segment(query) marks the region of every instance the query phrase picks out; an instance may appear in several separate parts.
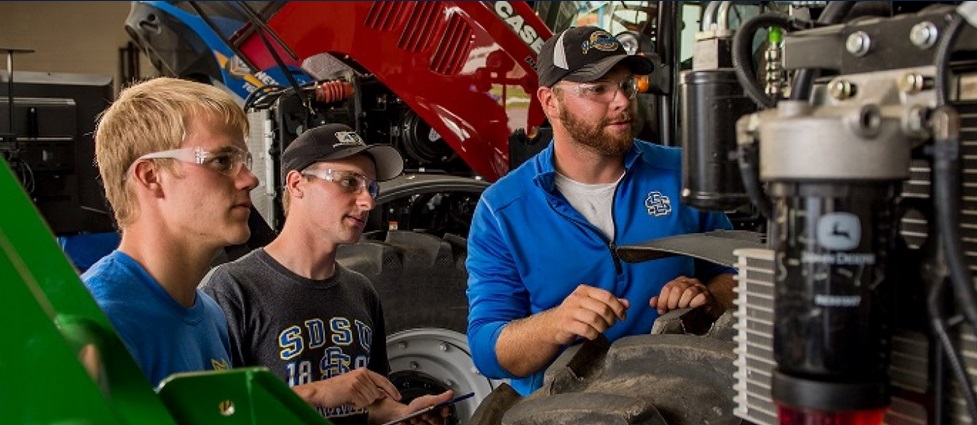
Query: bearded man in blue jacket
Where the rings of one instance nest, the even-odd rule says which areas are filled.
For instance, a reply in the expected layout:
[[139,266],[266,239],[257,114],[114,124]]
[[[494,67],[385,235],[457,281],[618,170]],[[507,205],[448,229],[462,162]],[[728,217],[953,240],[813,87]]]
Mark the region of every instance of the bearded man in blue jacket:
[[537,65],[540,86],[536,94],[553,128],[553,141],[547,148],[486,190],[478,203],[468,241],[469,305],[468,339],[475,364],[482,373],[493,378],[507,378],[519,393],[526,395],[542,386],[543,371],[571,343],[603,334],[611,341],[627,335],[648,334],[655,319],[668,310],[705,305],[717,315],[732,306],[735,270],[679,256],[632,264],[624,263],[616,256],[615,247],[683,234],[732,228],[725,214],[701,212],[680,204],[681,150],[634,139],[636,76],[650,74],[655,66],[646,56],[628,55],[614,36],[597,27],[576,27],[555,35],[544,44]]

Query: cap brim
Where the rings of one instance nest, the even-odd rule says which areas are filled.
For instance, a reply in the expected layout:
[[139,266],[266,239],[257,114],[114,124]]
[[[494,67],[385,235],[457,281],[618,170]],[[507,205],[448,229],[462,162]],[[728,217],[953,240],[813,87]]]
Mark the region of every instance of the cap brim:
[[331,155],[308,160],[299,166],[291,169],[301,170],[317,162],[338,160],[348,158],[361,153],[369,155],[374,162],[377,170],[377,181],[385,181],[390,180],[402,174],[404,167],[403,162],[403,158],[399,152],[393,146],[382,144],[375,145],[365,145],[353,147],[341,150]]
[[654,70],[654,64],[648,57],[641,55],[631,55],[624,54],[620,55],[610,56],[585,66],[563,78],[565,80],[575,82],[588,82],[596,80],[603,77],[616,65],[620,63],[628,66],[634,75],[644,75],[651,74]]
[[369,145],[362,151],[371,155],[377,168],[377,181],[384,181],[390,180],[402,174],[404,166],[403,163],[403,158],[399,152],[393,147],[389,145]]

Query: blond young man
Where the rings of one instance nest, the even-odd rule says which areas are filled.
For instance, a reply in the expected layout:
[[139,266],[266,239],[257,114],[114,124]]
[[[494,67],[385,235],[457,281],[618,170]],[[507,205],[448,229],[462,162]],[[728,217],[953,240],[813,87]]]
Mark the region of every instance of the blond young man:
[[157,78],[126,88],[100,118],[96,132],[96,159],[105,190],[122,233],[119,248],[93,265],[82,278],[153,385],[175,372],[230,368],[225,320],[217,304],[196,288],[216,252],[225,246],[244,242],[250,234],[247,224],[251,206],[249,191],[257,185],[257,178],[249,171],[250,156],[244,141],[248,125],[242,110],[227,94],[212,86],[170,78]]
[[[152,384],[157,386],[165,377],[178,372],[225,369],[232,366],[226,318],[216,302],[197,288],[216,252],[223,247],[244,242],[249,237],[250,191],[259,183],[250,169],[251,157],[244,140],[249,126],[241,109],[226,93],[212,86],[170,78],[157,78],[126,88],[101,117],[96,133],[96,158],[106,193],[123,234],[119,248],[92,266],[81,277]],[[343,388],[327,388],[316,382],[295,388],[295,392],[315,407],[330,405],[340,391],[355,391],[364,386],[353,383]],[[382,392],[399,399],[396,388],[384,378],[369,381],[369,391]]]

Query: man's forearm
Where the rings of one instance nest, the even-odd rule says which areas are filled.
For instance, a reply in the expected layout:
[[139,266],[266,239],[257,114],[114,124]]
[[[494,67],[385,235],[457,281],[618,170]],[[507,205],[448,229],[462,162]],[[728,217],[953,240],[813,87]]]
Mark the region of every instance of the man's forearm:
[[720,313],[724,312],[732,307],[735,296],[734,289],[736,282],[733,275],[728,273],[724,273],[713,277],[706,285],[712,295],[722,310]]
[[511,322],[502,330],[496,344],[496,355],[501,366],[514,375],[522,377],[530,375],[546,367],[559,352],[561,346],[555,342],[554,332],[547,324],[546,316],[553,310],[549,310],[528,317]]

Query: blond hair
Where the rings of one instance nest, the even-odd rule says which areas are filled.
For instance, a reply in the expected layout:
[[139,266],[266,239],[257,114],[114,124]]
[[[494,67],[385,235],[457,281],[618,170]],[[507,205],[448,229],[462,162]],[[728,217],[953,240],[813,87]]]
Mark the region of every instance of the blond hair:
[[141,156],[149,153],[179,148],[188,135],[192,119],[203,117],[217,120],[246,136],[248,129],[248,121],[242,109],[230,95],[215,87],[200,83],[172,78],[162,77],[137,83],[123,90],[116,101],[102,113],[98,120],[95,136],[95,157],[108,200],[113,209],[118,226],[123,229],[134,221],[139,209],[127,184],[127,174],[130,166]]

